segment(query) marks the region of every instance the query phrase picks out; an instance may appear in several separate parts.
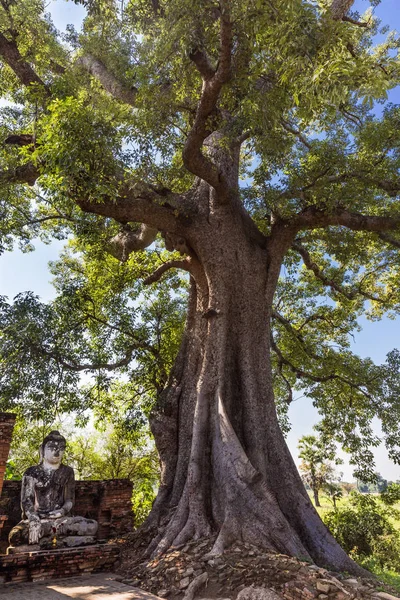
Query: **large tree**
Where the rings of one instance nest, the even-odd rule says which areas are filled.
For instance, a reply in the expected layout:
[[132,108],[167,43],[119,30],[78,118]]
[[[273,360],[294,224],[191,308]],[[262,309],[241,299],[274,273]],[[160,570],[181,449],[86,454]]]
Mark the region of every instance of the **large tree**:
[[[60,37],[45,14],[42,0],[0,0],[0,85],[9,103],[2,108],[2,244],[5,249],[18,234],[27,247],[33,236],[74,235],[101,295],[109,260],[101,247],[134,271],[131,253],[149,248],[143,260],[149,267],[154,247],[156,270],[145,279],[149,286],[176,269],[187,271],[190,285],[186,326],[177,356],[168,378],[160,375],[150,421],[162,465],[162,482],[147,525],[164,523],[149,550],[159,552],[190,539],[217,532],[214,554],[237,538],[272,550],[313,559],[319,564],[355,573],[357,568],[324,527],[309,499],[287,447],[277,417],[275,399],[291,401],[298,380],[324,414],[324,431],[334,432],[361,462],[368,463],[367,444],[375,442],[370,424],[372,416],[380,415],[392,457],[399,458],[395,412],[399,404],[384,376],[395,378],[399,357],[394,353],[382,369],[350,353],[348,337],[364,309],[374,316],[398,309],[399,190],[399,109],[388,105],[380,118],[374,116],[374,103],[398,82],[397,40],[392,34],[376,48],[372,44],[379,27],[371,12],[362,17],[351,11],[352,0],[131,0],[121,5],[110,0],[84,0],[88,13],[80,34],[71,27]],[[17,300],[21,323],[29,306],[35,310],[36,326],[17,327],[10,308],[4,307],[6,328],[21,345],[24,364],[44,358],[52,376],[99,368],[103,373],[142,356],[158,361],[157,344],[147,342],[143,320],[133,332],[127,313],[138,304],[114,302],[107,290],[108,324],[90,297],[78,294],[73,284],[82,274],[78,258],[68,289],[61,267],[58,280],[68,298],[61,334],[56,333],[51,308],[40,308],[33,297]],[[89,352],[92,362],[79,362],[78,356],[92,333],[98,339]],[[46,314],[51,324],[51,341],[42,338]],[[4,348],[12,363],[16,350],[10,338]],[[165,252],[152,245],[159,233],[164,241]],[[122,298],[117,275],[114,294]],[[98,333],[103,324],[112,339]],[[73,319],[78,301],[81,319]],[[79,334],[72,341],[72,322]],[[3,378],[5,388],[14,379]]]

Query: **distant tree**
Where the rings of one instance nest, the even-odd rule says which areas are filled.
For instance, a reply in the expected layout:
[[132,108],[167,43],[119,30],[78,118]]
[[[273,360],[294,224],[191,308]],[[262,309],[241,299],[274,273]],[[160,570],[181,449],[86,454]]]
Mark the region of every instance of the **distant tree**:
[[357,481],[357,487],[358,491],[365,494],[370,493],[382,493],[387,489],[388,485],[387,479],[386,481],[379,472],[374,472],[376,473],[372,474],[368,481]]
[[314,435],[306,435],[299,439],[298,447],[300,451],[298,456],[303,460],[299,467],[302,474],[304,482],[309,485],[313,493],[316,507],[320,507],[319,492],[323,486],[331,482],[334,477],[334,468],[329,461],[333,461],[336,465],[341,463],[342,461],[336,457],[336,450],[335,445],[331,442],[324,441]]
[[342,482],[341,481],[341,486],[348,496],[348,494],[349,494],[356,489],[357,489],[357,485],[356,483]]
[[383,493],[386,489],[387,490],[388,485],[388,481],[382,477],[380,473],[377,473],[377,479],[376,484],[377,490],[379,493]]
[[337,482],[331,481],[326,481],[322,487],[328,496],[328,497],[332,502],[335,510],[337,506],[337,501],[343,497],[343,490],[341,484]]
[[400,501],[400,483],[390,483],[386,489],[381,493],[381,500],[387,505],[391,505],[395,504]]

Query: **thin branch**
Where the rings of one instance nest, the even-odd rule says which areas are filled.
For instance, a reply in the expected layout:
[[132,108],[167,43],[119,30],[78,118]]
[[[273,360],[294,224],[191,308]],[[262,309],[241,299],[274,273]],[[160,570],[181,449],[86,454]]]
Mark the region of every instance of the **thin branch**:
[[91,54],[86,54],[81,56],[76,60],[76,64],[81,66],[101,83],[104,89],[115,98],[132,106],[134,106],[137,94],[137,89],[133,87],[129,87],[123,84],[116,78],[114,74],[110,72],[102,62]]
[[182,269],[191,272],[190,262],[187,258],[183,260],[172,260],[165,263],[159,267],[149,276],[142,282],[146,285],[149,285],[156,282],[161,278],[164,273],[173,268]]
[[8,201],[9,206],[15,210],[23,216],[26,220],[25,225],[32,225],[39,224],[51,220],[64,220],[72,222],[75,222],[76,220],[69,216],[62,213],[56,208],[58,214],[51,215],[47,215],[47,216],[35,219],[31,219],[29,212],[25,211],[20,207]]
[[0,57],[2,57],[5,62],[14,72],[23,84],[28,86],[36,84],[45,90],[47,94],[49,94],[49,90],[41,78],[37,74],[28,62],[24,60],[20,53],[17,45],[14,40],[10,41],[0,31]]
[[88,371],[103,370],[112,371],[129,365],[132,360],[134,351],[143,347],[143,344],[137,343],[132,345],[128,348],[124,357],[118,361],[111,363],[107,363],[103,362],[82,364],[72,360],[63,360],[58,353],[46,350],[42,347],[38,348],[38,351],[46,356],[55,360],[59,364],[70,371],[77,372]]
[[44,217],[36,219],[28,220],[25,225],[33,225],[42,223],[47,221],[54,220],[63,220],[71,222],[76,222],[76,219],[69,217],[65,215],[60,215],[56,214],[58,215],[51,215]]
[[312,358],[317,359],[315,360],[319,360],[322,358],[320,356],[312,352],[308,349],[307,344],[300,332],[300,331],[295,328],[286,318],[277,311],[272,311],[272,318],[280,322],[285,328],[295,339],[299,341],[305,353]]
[[326,286],[327,286],[341,294],[350,300],[354,300],[355,296],[354,292],[346,290],[344,287],[337,283],[333,280],[324,275],[322,271],[316,263],[312,260],[311,256],[307,250],[298,242],[294,242],[292,246],[301,256],[305,265],[309,270],[313,272],[316,277]]
[[347,22],[348,22],[359,27],[361,27],[366,28],[370,26],[370,23],[368,22],[360,22],[347,16],[343,16],[341,20]]
[[311,149],[311,145],[300,131],[293,126],[293,125],[282,119],[281,120],[281,124],[284,129],[293,135],[297,137],[306,148],[310,150]]
[[[304,320],[302,324],[298,327],[298,332],[300,332],[305,326],[314,321],[323,321],[329,324],[329,326],[343,332],[347,334],[348,332],[347,328],[335,323],[332,319],[329,319],[326,315],[312,314]],[[353,334],[349,334],[353,337],[354,340],[354,338]]]
[[395,247],[400,249],[400,241],[397,240],[388,234],[384,233],[379,233],[377,234],[379,238]]
[[353,389],[355,389],[360,392],[369,399],[371,399],[371,395],[362,388],[363,384],[357,384],[343,376],[335,373],[331,373],[328,375],[319,376],[305,371],[299,367],[295,366],[290,360],[285,357],[273,338],[271,333],[270,338],[271,347],[280,361],[296,374],[296,378],[301,378],[308,379],[316,383],[323,383],[334,380],[338,380],[343,382]]
[[344,116],[347,119],[357,126],[362,126],[363,122],[362,121],[358,116],[353,114],[343,107],[339,108],[340,111]]
[[[382,303],[388,302],[391,296],[391,295],[387,298],[380,298],[361,289],[361,282],[357,289],[347,289],[338,283],[326,276],[317,264],[312,259],[310,254],[307,249],[298,242],[294,242],[292,246],[301,256],[305,265],[324,285],[329,287],[342,295],[352,301],[359,295],[360,295],[372,301]],[[363,278],[364,281],[372,273],[368,273]],[[388,265],[383,265],[380,269],[385,267]]]

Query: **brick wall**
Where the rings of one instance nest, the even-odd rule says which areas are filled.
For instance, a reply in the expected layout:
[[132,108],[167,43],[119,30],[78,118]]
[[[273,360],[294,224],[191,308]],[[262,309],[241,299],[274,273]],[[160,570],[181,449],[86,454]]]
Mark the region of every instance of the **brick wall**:
[[[120,549],[116,544],[100,544],[83,548],[76,548],[33,552],[29,553],[6,555],[0,556],[0,589],[2,584],[37,581],[52,578],[58,578],[75,576],[80,574],[104,571],[112,571],[118,558]],[[23,597],[23,591],[20,597]]]
[[[98,538],[101,539],[119,536],[130,531],[133,526],[133,516],[131,499],[133,486],[129,479],[118,479],[114,480],[88,481],[76,481],[76,496],[74,514],[88,518],[93,518],[99,522]],[[6,514],[8,519],[0,535],[0,541],[5,542],[11,529],[21,518],[20,497],[21,481],[4,481],[3,494],[0,500],[0,514]]]
[[0,412],[0,497],[2,492],[3,483],[10,446],[13,428],[14,428],[15,418],[14,414]]

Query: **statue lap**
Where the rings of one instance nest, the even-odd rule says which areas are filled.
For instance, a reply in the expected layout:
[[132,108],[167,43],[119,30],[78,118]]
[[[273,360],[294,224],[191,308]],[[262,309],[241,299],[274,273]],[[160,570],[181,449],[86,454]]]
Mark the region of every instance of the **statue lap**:
[[[58,540],[64,536],[89,536],[93,537],[97,534],[98,525],[97,521],[77,516],[75,517],[63,517],[56,519],[42,519],[40,522],[41,529],[40,534],[40,538],[50,538],[55,536]],[[11,531],[9,535],[9,542],[11,546],[16,546],[28,544],[29,540],[29,520],[26,519],[19,522]]]

